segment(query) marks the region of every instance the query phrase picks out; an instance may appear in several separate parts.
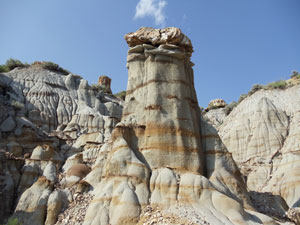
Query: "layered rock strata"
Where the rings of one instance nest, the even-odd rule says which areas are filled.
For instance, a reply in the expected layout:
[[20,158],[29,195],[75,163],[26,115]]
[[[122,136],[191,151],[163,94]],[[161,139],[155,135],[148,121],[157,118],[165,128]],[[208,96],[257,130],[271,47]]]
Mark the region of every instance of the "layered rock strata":
[[[0,167],[2,171],[0,175],[1,184],[0,201],[5,204],[1,204],[0,223],[2,224],[17,205],[15,214],[24,225],[36,220],[27,215],[41,214],[41,218],[37,219],[36,224],[44,224],[47,207],[47,200],[54,187],[58,185],[59,175],[63,165],[65,169],[79,163],[89,164],[95,160],[102,145],[109,140],[113,128],[120,120],[122,108],[121,101],[111,95],[93,90],[80,76],[71,74],[64,76],[58,72],[46,70],[37,64],[26,68],[17,68],[7,73],[0,74],[0,135],[1,163]],[[39,176],[43,176],[46,186],[39,181]],[[38,205],[40,200],[43,195],[43,206]],[[34,213],[39,207],[43,212]],[[36,203],[29,201],[36,198]],[[80,159],[76,161],[71,158]],[[56,221],[50,220],[52,224]],[[65,166],[65,160],[68,162]]]
[[299,102],[300,98],[299,85],[297,85],[284,90],[263,90],[259,91],[242,101],[224,120],[219,132],[225,145],[232,154],[242,173],[247,180],[247,185],[250,190],[261,193],[271,193],[275,196],[279,196],[283,198],[289,207],[300,207],[299,199],[300,197],[299,186],[299,138],[299,111],[300,107]]
[[216,131],[211,125],[201,118],[193,82],[193,71],[190,59],[193,49],[190,40],[177,28],[156,29],[148,28],[142,28],[136,32],[127,34],[125,38],[130,48],[128,52],[127,65],[129,72],[127,91],[121,122],[117,124],[112,134],[112,142],[101,149],[94,167],[84,180],[91,184],[95,196],[89,207],[85,218],[84,225],[98,224],[136,224],[146,220],[148,207],[171,211],[174,206],[180,209],[182,205],[196,212],[197,216],[206,215],[206,222],[213,224],[275,224],[271,218],[260,214],[255,211],[247,194],[246,187],[241,175],[230,154],[222,143]]

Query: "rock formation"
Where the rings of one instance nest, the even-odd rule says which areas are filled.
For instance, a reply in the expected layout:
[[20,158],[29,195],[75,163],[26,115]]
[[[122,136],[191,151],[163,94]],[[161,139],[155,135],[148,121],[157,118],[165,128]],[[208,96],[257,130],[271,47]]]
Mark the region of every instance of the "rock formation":
[[[285,90],[260,91],[245,99],[227,116],[223,111],[224,101],[218,100],[211,102],[212,108],[209,112],[200,112],[194,86],[193,64],[190,60],[193,50],[192,42],[176,27],[161,29],[143,28],[124,36],[129,47],[127,59],[128,83],[125,102],[105,92],[103,88],[93,88],[79,76],[71,74],[66,76],[43,68],[38,64],[0,74],[0,199],[0,223],[5,222],[8,217],[16,218],[24,225],[82,224],[86,225],[181,224],[288,224],[288,220],[299,223],[298,146],[299,133],[297,127],[300,119],[298,101],[291,103],[291,99],[299,98],[300,94],[298,86]],[[99,85],[110,89],[110,79],[104,76],[99,78]]]
[[106,93],[112,94],[111,87],[111,79],[109,77],[102,75],[104,76],[99,76],[98,81],[98,85],[103,86],[105,90]]
[[226,102],[222,99],[215,99],[213,100],[212,100],[209,102],[208,109],[211,109],[222,108],[226,106]]
[[194,211],[199,218],[206,214],[205,220],[212,224],[222,223],[229,224],[259,224],[263,222],[272,224],[272,219],[255,212],[248,197],[245,184],[231,156],[222,143],[215,129],[208,123],[201,119],[193,82],[193,72],[190,57],[193,49],[190,40],[176,28],[170,28],[162,29],[142,28],[136,32],[128,34],[125,38],[130,48],[128,52],[127,65],[129,72],[129,78],[126,97],[121,122],[117,124],[112,134],[112,141],[100,153],[92,171],[84,180],[91,184],[95,196],[89,207],[85,218],[84,225],[97,224],[133,224],[147,222],[147,209],[159,209],[165,211],[175,212],[172,208],[176,206],[179,210],[186,208]]
[[247,187],[254,192],[271,193],[275,196],[281,196],[286,202],[289,207],[299,207],[300,189],[298,176],[299,172],[299,165],[298,161],[299,155],[299,130],[298,126],[299,122],[299,105],[298,103],[300,98],[299,85],[283,90],[276,89],[272,90],[263,90],[259,91],[242,101],[228,116],[220,127],[220,132],[223,142],[232,154],[242,173],[247,180]]
[[[116,123],[120,120],[122,108],[121,103],[118,99],[104,93],[94,91],[81,77],[71,74],[65,76],[55,72],[44,69],[38,63],[28,68],[17,68],[7,73],[0,74],[0,120],[1,176],[1,188],[0,199],[2,203],[0,207],[0,224],[11,214],[17,201],[16,216],[25,224],[34,219],[28,215],[32,212],[33,216],[40,214],[35,224],[44,224],[47,206],[47,199],[58,180],[58,173],[67,158],[81,156],[81,163],[87,163],[94,160],[101,147],[110,137],[111,132]],[[39,205],[40,194],[44,198],[43,206]],[[25,203],[29,197],[39,201]],[[46,186],[39,181],[39,176],[43,176]],[[40,208],[43,212],[35,213],[35,208]]]

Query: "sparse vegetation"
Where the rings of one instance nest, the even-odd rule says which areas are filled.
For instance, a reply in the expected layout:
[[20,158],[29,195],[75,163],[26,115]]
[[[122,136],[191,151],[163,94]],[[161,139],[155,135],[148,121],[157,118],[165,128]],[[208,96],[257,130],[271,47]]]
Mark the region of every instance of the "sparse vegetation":
[[106,87],[103,85],[96,84],[92,84],[91,87],[91,89],[97,92],[106,92]]
[[125,100],[126,95],[126,91],[122,91],[120,92],[119,92],[115,94],[114,95],[114,96],[123,100]]
[[41,66],[45,69],[52,71],[62,73],[60,74],[67,75],[71,73],[67,70],[59,66],[59,65],[52,62],[41,62]]
[[230,113],[238,104],[238,103],[234,101],[230,103],[231,104],[226,105],[224,109],[223,109],[226,115],[229,115]]
[[265,86],[265,89],[269,89],[267,90],[272,89],[270,90],[275,89],[284,89],[288,87],[286,86],[288,86],[286,81],[284,80],[281,80],[277,81],[270,83]]
[[21,62],[22,61],[15,59],[11,58],[7,60],[5,65],[9,70],[10,71],[17,67],[22,67],[20,68],[27,67],[29,66],[29,64],[25,64]]
[[22,61],[15,59],[11,58],[7,60],[5,64],[1,65],[0,66],[0,72],[8,72],[18,67],[24,68],[25,67],[29,67],[30,65],[26,63],[25,64],[21,62]]
[[238,101],[238,104],[243,101],[247,96],[248,98],[248,94],[241,94]]
[[[263,89],[264,90],[283,89],[281,90],[285,89],[290,86],[295,85],[285,80],[280,80],[278,81],[272,82],[266,85],[262,85],[258,84],[253,85],[251,89],[247,94],[243,94],[239,97],[238,102],[232,101],[234,102],[232,102],[224,108],[224,111],[226,115],[230,114],[230,113],[234,107],[235,107],[240,103],[247,97],[252,95],[258,91]],[[291,78],[295,78],[300,80],[300,74],[296,71],[292,71],[292,73]]]
[[257,91],[265,88],[263,87],[265,86],[258,84],[254,84],[256,85],[253,85],[251,89],[248,93],[248,97],[249,96],[253,94]]
[[[284,80],[280,80],[278,81],[277,81],[270,83],[266,85],[262,85],[258,84],[253,85],[251,89],[248,93],[249,94],[242,94],[239,99],[238,102],[238,104],[243,101],[246,97],[250,96],[256,92],[262,89],[265,90],[280,89],[284,89],[288,87],[288,83]],[[300,75],[298,75],[299,77],[300,80]],[[296,74],[295,76],[297,76]]]
[[10,71],[8,67],[5,65],[0,65],[0,73],[7,72],[9,72]]
[[294,70],[292,72],[292,76],[291,74],[290,78],[295,78],[300,79],[300,75],[298,71]]

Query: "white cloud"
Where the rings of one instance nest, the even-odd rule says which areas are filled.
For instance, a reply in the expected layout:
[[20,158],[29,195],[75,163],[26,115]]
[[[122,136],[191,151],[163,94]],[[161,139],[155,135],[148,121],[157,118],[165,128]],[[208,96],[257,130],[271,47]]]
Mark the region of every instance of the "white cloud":
[[136,8],[136,12],[134,18],[134,19],[146,17],[144,16],[150,16],[154,18],[155,20],[155,24],[159,26],[165,26],[166,21],[165,23],[166,18],[164,13],[163,10],[166,5],[167,5],[167,1],[163,0],[140,0],[137,5]]

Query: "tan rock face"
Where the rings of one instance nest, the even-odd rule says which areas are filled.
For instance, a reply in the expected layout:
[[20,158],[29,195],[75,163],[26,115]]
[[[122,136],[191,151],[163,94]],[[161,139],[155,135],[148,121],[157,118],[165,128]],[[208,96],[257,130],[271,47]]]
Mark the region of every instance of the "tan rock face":
[[222,108],[226,106],[226,102],[222,99],[216,99],[212,100],[209,102],[208,109]]
[[111,88],[111,78],[110,78],[107,76],[106,76],[102,75],[104,76],[99,76],[98,81],[98,85],[104,86],[106,91],[106,92],[111,94],[112,93]]
[[70,168],[68,170],[66,174],[68,175],[66,176],[76,176],[81,178],[81,179],[83,178],[91,171],[89,167],[84,164],[76,164],[74,165]]
[[[117,127],[116,133],[121,132],[123,126],[132,128],[135,137],[130,137],[129,143],[135,148],[141,152],[149,164],[151,168],[155,168],[165,166],[169,166],[173,168],[184,169],[202,173],[204,165],[202,161],[200,135],[198,102],[194,88],[192,64],[190,61],[190,55],[192,47],[191,42],[184,42],[184,47],[181,41],[189,39],[177,28],[168,28],[159,30],[142,28],[136,32],[126,35],[125,38],[131,48],[128,52],[127,63],[128,61],[128,83],[124,109],[121,123]],[[142,43],[152,43],[150,46]]]

